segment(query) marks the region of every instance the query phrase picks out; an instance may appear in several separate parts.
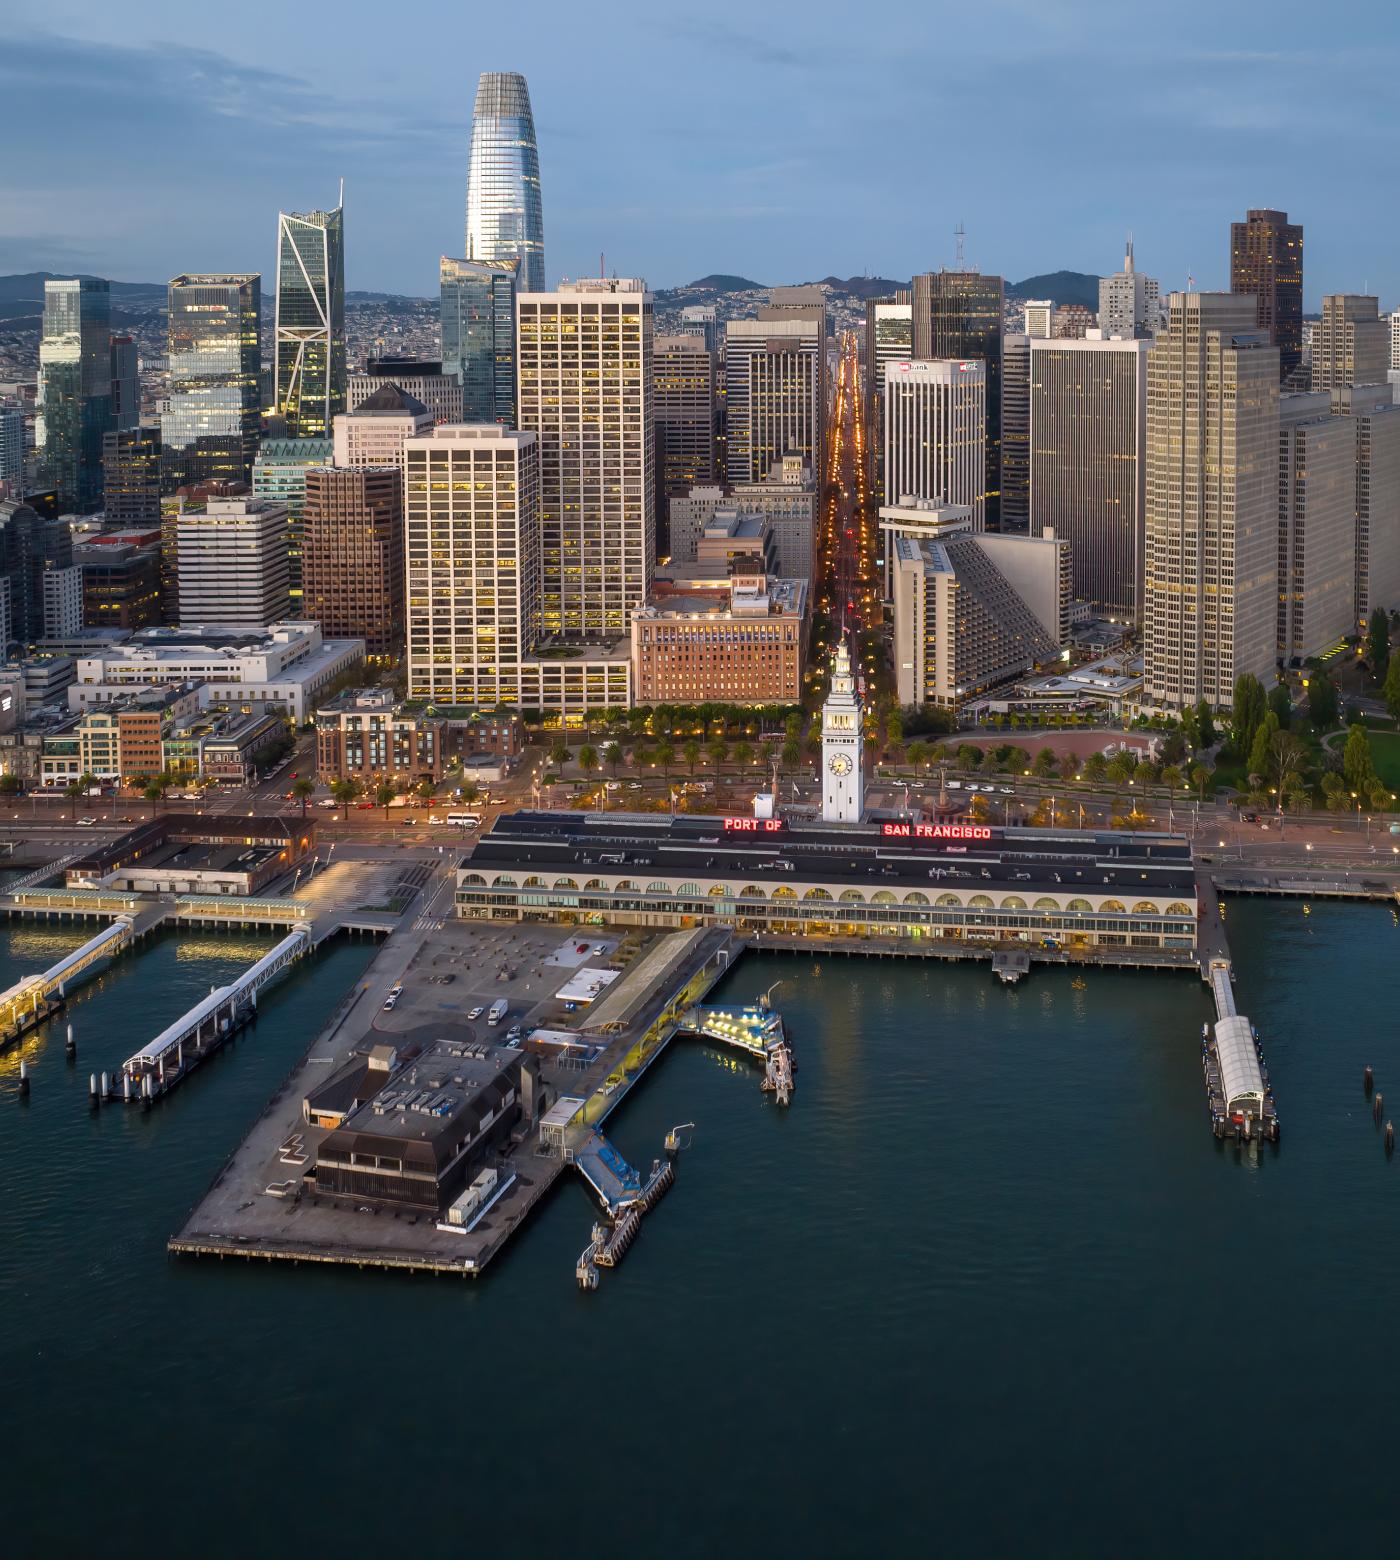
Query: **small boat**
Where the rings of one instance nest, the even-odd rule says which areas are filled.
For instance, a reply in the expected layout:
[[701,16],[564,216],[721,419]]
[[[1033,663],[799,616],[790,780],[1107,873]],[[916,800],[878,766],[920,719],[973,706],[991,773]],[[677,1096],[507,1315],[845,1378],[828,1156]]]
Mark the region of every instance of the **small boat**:
[[1087,989],[1087,984],[1081,976],[1077,975],[1071,983],[1072,989],[1079,990]]
[[1311,912],[1311,905],[1305,902],[1303,906],[1303,913],[1305,916],[1309,916]]

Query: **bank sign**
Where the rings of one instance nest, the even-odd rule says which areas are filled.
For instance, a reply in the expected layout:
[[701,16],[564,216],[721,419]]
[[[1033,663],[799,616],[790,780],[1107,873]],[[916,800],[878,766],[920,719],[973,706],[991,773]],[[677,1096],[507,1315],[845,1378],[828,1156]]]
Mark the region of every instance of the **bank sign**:
[[988,826],[968,824],[935,824],[888,822],[881,825],[881,834],[886,837],[934,840],[973,841],[991,841],[993,831]]

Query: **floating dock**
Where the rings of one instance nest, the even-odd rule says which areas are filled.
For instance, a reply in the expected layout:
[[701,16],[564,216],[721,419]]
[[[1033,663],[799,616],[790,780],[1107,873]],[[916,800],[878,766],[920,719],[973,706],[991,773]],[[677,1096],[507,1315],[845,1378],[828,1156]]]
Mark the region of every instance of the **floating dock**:
[[764,1076],[759,1088],[775,1094],[779,1105],[788,1106],[795,1088],[796,1063],[781,1015],[771,1009],[765,1000],[754,1005],[740,1008],[692,1007],[681,1018],[680,1031],[741,1051],[764,1064]]
[[1218,1138],[1232,1137],[1244,1141],[1264,1139],[1277,1145],[1281,1133],[1274,1098],[1258,1037],[1248,1018],[1236,1011],[1233,992],[1233,969],[1229,958],[1211,958],[1206,972],[1216,1005],[1217,1019],[1214,1025],[1202,1025],[1202,1065],[1206,1080],[1213,1134]]

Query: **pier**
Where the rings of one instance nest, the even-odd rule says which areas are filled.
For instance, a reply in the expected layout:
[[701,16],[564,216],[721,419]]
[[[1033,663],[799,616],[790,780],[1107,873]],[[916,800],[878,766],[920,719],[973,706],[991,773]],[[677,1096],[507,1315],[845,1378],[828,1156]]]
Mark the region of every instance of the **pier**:
[[736,1009],[695,1006],[683,1015],[680,1026],[682,1031],[743,1052],[764,1064],[764,1077],[760,1085],[764,1092],[772,1092],[781,1106],[789,1106],[794,1088],[795,1062],[781,1015],[771,1009],[764,999],[757,1004]]
[[1212,958],[1206,972],[1218,1015],[1214,1026],[1203,1025],[1202,1064],[1207,1083],[1213,1133],[1218,1139],[1230,1136],[1246,1141],[1259,1137],[1278,1144],[1280,1129],[1273,1095],[1257,1034],[1247,1017],[1237,1012],[1233,990],[1233,968],[1229,958]]

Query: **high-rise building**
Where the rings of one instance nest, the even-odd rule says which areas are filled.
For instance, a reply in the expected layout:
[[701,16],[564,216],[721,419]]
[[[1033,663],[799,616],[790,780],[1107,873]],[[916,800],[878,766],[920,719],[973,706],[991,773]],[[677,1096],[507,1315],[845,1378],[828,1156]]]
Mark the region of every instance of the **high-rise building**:
[[335,418],[333,464],[338,467],[393,466],[404,469],[404,445],[409,439],[423,437],[431,432],[435,419],[425,405],[390,381],[351,411]]
[[329,436],[310,438],[266,438],[261,442],[252,472],[252,490],[254,495],[286,509],[288,529],[289,614],[294,617],[300,614],[303,591],[302,572],[302,520],[306,488],[306,472],[312,467],[326,467],[333,461],[333,440]]
[[1033,339],[1048,339],[1052,336],[1056,312],[1054,300],[1026,300],[1023,305],[1023,335]]
[[348,381],[347,412],[354,413],[372,396],[388,385],[400,390],[427,409],[433,423],[460,423],[463,419],[463,388],[457,373],[444,373],[442,361],[386,357],[368,359],[364,373],[351,375]]
[[688,305],[681,309],[678,333],[700,337],[710,353],[719,354],[722,344],[722,335],[716,307],[712,305]]
[[278,269],[275,332],[275,389],[277,414],[284,420],[286,437],[329,437],[334,416],[346,409],[347,376],[344,308],[345,304],[343,206],[332,211],[278,214]]
[[1279,464],[1278,353],[1258,326],[1253,300],[1232,293],[1172,293],[1167,327],[1148,351],[1143,641],[1146,703],[1177,710],[1204,700],[1213,707],[1231,707],[1236,679],[1245,672],[1272,682],[1277,646]]
[[912,308],[909,291],[901,290],[891,299],[874,299],[867,302],[865,352],[866,423],[866,444],[873,488],[878,501],[884,497],[884,378],[886,365],[891,362],[908,361],[912,356]]
[[1003,345],[1002,465],[1002,530],[1011,534],[1025,534],[1029,526],[1030,398],[1031,338],[1027,334],[1015,333],[1005,335]]
[[1278,660],[1294,666],[1333,647],[1352,631],[1355,581],[1357,424],[1353,418],[1333,416],[1328,393],[1281,395],[1279,419]]
[[[914,276],[912,287],[913,319],[913,354],[916,359],[981,359],[986,366],[985,457],[986,475],[984,485],[985,523],[988,530],[1000,528],[1002,363],[1004,299],[1003,278],[967,270],[943,271]],[[887,496],[897,499],[901,496],[892,480],[887,481]]]
[[1322,313],[1313,334],[1310,369],[1312,390],[1320,391],[1386,383],[1389,348],[1387,325],[1380,315],[1376,297],[1357,295],[1328,295],[1323,298]]
[[782,578],[812,580],[815,572],[815,544],[818,492],[811,471],[799,462],[782,465],[765,482],[739,485],[699,484],[669,500],[668,546],[672,563],[697,562],[700,539],[710,525],[723,513],[732,512],[739,516],[762,515],[768,526],[774,549],[774,570]]
[[178,275],[168,286],[169,406],[160,419],[167,489],[210,481],[249,481],[261,427],[261,299],[259,275]]
[[1390,385],[1345,387],[1330,392],[1333,414],[1354,420],[1356,429],[1355,548],[1354,622],[1357,632],[1364,631],[1376,606],[1389,611],[1400,605],[1400,407],[1393,403]]
[[881,506],[878,512],[883,552],[882,574],[884,597],[887,604],[893,602],[895,545],[900,538],[918,540],[940,540],[947,536],[972,531],[972,509],[967,504],[947,504],[938,500],[909,498],[905,502]]
[[103,436],[104,508],[109,525],[124,528],[159,526],[161,517],[162,448],[159,428],[154,425],[110,430]]
[[[9,584],[10,629],[12,638],[23,646],[32,645],[48,633],[55,610],[71,599],[71,583],[68,577],[74,571],[71,527],[67,521],[40,515],[34,508],[21,502],[0,502],[0,559]],[[81,627],[81,576],[79,571],[77,586]],[[50,582],[49,575],[62,574],[64,579]]]
[[1303,274],[1303,226],[1289,223],[1286,212],[1263,208],[1248,210],[1246,221],[1231,224],[1230,292],[1255,296],[1256,322],[1280,351],[1280,377],[1287,380],[1302,363]]
[[928,499],[970,506],[975,530],[982,531],[986,523],[986,491],[987,367],[983,359],[898,361],[887,365],[885,395],[885,454],[886,488],[893,502],[902,504],[906,499]]
[[25,460],[25,413],[21,407],[0,405],[0,498],[4,498],[8,491],[17,497],[23,487]]
[[100,504],[102,489],[102,436],[112,424],[112,360],[109,283],[99,278],[46,279],[43,326],[39,350],[39,394],[36,440],[48,484],[56,490],[58,506],[65,511],[90,512]]
[[712,483],[716,476],[716,356],[699,333],[657,337],[654,348],[654,417],[658,490],[658,521],[664,519],[669,498],[687,493],[692,485]]
[[1160,323],[1160,294],[1158,281],[1136,272],[1131,234],[1127,242],[1123,271],[1099,280],[1099,329],[1105,337],[1146,338],[1155,335]]
[[512,72],[483,72],[480,77],[473,114],[466,205],[466,256],[468,260],[520,260],[519,291],[543,293],[546,287],[541,189],[537,141],[525,76]]
[[107,533],[74,546],[74,562],[81,570],[83,626],[90,628],[112,628],[131,631],[156,625],[160,620],[160,552],[158,543],[113,533]]
[[825,410],[825,321],[797,311],[783,311],[778,316],[728,321],[725,336],[726,466],[730,483],[760,482],[777,461],[794,454],[815,471],[822,471],[823,425]]
[[137,427],[140,419],[140,385],[138,348],[135,341],[130,335],[116,334],[110,337],[111,411],[111,427],[123,430]]
[[515,300],[519,259],[515,257],[495,260],[461,260],[440,258],[440,335],[443,371],[456,375],[463,389],[460,420],[467,423],[496,423],[512,427],[515,415]]
[[543,635],[569,640],[618,641],[626,635],[631,611],[645,600],[655,561],[655,514],[652,299],[643,281],[616,278],[579,280],[550,293],[521,293],[518,302],[519,426],[538,436],[541,546],[540,614]]
[[1393,371],[1400,371],[1400,310],[1392,312],[1388,317],[1389,335],[1389,368]]
[[369,658],[391,659],[402,645],[404,613],[403,477],[399,466],[349,469],[322,467],[307,469],[302,524],[302,594],[299,615],[320,624],[327,638],[363,638]]
[[1099,335],[1080,340],[1031,343],[1029,476],[1030,532],[1039,535],[1050,532],[1070,545],[1072,588],[1076,597],[1113,616],[1137,620],[1141,611],[1144,541],[1147,340]]
[[259,629],[286,619],[289,605],[289,538],[288,513],[284,506],[251,497],[210,498],[203,511],[187,511],[178,518],[178,613],[181,626],[208,625],[244,630]]

